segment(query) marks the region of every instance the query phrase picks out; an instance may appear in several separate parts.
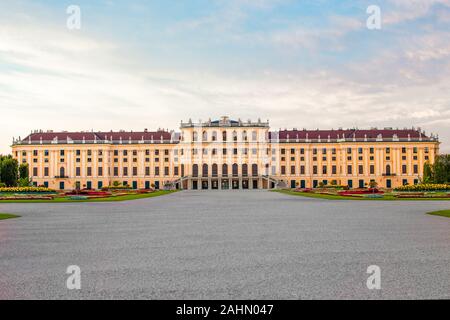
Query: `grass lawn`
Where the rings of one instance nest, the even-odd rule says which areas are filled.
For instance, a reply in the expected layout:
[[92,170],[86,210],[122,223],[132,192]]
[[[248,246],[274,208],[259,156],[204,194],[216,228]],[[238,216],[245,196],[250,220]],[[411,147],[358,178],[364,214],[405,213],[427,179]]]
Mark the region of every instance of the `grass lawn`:
[[450,218],[450,209],[448,210],[443,210],[439,211],[429,212],[426,214],[432,215],[441,216]]
[[0,204],[3,203],[57,203],[80,202],[100,202],[123,201],[134,200],[138,199],[149,198],[163,195],[170,194],[177,191],[168,191],[162,190],[151,193],[139,194],[133,194],[117,196],[113,196],[104,198],[93,199],[79,200],[74,200],[67,197],[62,197],[51,200],[0,200]]
[[0,214],[0,220],[10,219],[13,218],[17,218],[21,216],[19,216],[11,214],[1,213]]
[[297,196],[330,200],[340,200],[363,201],[449,201],[450,198],[439,199],[427,198],[397,198],[392,195],[386,195],[382,198],[375,198],[344,196],[337,195],[319,194],[315,193],[297,192],[289,190],[273,190],[276,192]]

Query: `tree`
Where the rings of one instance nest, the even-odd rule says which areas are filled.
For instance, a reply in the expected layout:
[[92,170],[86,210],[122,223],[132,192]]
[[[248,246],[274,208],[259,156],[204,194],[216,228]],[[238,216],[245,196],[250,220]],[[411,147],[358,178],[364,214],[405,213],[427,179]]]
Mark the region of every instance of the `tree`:
[[29,177],[29,167],[27,163],[21,163],[19,167],[19,177],[22,179],[28,179]]
[[436,183],[450,183],[450,155],[440,155],[436,157],[435,162],[433,166],[433,182]]
[[1,156],[0,159],[0,181],[6,185],[8,187],[12,187],[17,186],[18,178],[18,162],[9,155],[10,156]]
[[423,172],[423,177],[422,182],[424,183],[428,183],[433,181],[433,170],[432,165],[428,162],[427,161],[424,165]]

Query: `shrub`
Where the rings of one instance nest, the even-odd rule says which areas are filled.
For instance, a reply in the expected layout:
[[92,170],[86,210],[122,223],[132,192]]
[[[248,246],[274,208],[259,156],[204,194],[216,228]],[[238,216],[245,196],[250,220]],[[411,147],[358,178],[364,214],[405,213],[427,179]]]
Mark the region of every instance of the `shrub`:
[[1,187],[0,189],[0,193],[45,193],[56,192],[53,190],[48,188],[42,187]]
[[413,192],[434,191],[450,191],[450,184],[420,184],[416,185],[407,185],[399,187],[394,189],[395,191],[404,192]]

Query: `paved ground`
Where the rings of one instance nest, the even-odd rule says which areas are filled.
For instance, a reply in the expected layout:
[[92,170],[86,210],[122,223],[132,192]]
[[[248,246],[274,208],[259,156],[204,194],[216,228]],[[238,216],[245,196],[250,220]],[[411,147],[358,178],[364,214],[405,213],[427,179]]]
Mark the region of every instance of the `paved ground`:
[[[12,204],[0,204],[0,212],[19,213],[23,218],[0,221],[0,299],[23,298],[53,299],[110,298],[179,299],[298,299],[325,298],[337,299],[394,298],[450,298],[450,219],[425,215],[426,211],[450,208],[450,202],[433,202],[329,201],[284,195],[267,191],[186,192],[165,196],[120,203]],[[79,265],[82,271],[82,290],[69,291],[65,288],[67,265]],[[368,265],[378,265],[381,269],[382,290],[369,291],[366,286]]]

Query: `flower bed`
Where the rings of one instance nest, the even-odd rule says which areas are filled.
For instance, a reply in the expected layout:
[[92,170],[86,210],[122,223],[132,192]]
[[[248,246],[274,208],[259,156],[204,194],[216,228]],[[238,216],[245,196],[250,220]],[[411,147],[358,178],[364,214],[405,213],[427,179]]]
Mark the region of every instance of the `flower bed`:
[[359,195],[378,194],[383,194],[384,192],[379,190],[375,188],[374,189],[368,188],[370,189],[349,190],[343,191],[338,192],[339,195],[344,196]]
[[28,196],[14,196],[4,197],[0,197],[0,200],[53,200],[54,197],[50,195],[46,196],[42,195],[32,195]]
[[102,191],[106,191],[123,190],[129,190],[132,188],[129,186],[107,186],[102,188]]
[[450,191],[450,184],[420,184],[416,185],[407,185],[399,187],[394,189],[395,191],[404,192],[414,192],[435,191]]
[[20,194],[20,193],[24,194],[33,193],[45,193],[49,194],[52,193],[56,193],[56,191],[48,188],[42,187],[1,187],[0,189],[0,193],[16,193]]

